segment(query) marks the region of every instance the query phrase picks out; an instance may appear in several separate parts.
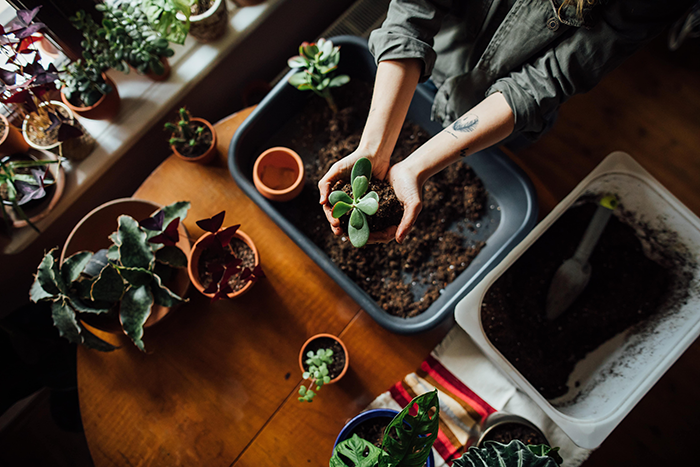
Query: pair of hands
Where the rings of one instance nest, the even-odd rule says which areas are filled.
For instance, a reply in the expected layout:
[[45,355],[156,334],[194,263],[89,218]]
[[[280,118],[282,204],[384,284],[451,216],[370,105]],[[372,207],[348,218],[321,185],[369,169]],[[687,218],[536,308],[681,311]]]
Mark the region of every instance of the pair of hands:
[[340,227],[340,221],[332,217],[332,207],[328,201],[331,189],[337,180],[348,180],[354,163],[363,156],[372,162],[372,176],[378,179],[386,179],[392,186],[398,199],[404,208],[404,213],[399,226],[392,226],[380,232],[371,232],[368,243],[386,243],[395,238],[398,243],[402,243],[409,232],[422,208],[422,183],[419,183],[418,177],[410,168],[406,161],[390,166],[389,157],[379,157],[369,151],[358,149],[352,153],[334,164],[319,182],[320,202],[323,206],[325,214],[334,234],[339,236],[343,233]]

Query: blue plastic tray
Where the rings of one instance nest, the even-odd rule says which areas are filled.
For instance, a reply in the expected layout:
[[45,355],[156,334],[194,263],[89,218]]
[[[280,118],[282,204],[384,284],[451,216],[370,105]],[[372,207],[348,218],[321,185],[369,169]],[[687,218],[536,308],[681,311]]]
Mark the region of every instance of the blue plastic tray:
[[[277,203],[267,200],[255,188],[252,179],[252,171],[255,160],[262,151],[275,145],[273,136],[297,113],[312,96],[311,92],[300,92],[287,83],[288,74],[274,88],[241,125],[233,137],[229,149],[229,168],[234,179],[244,192],[274,220],[294,241],[368,313],[382,326],[394,332],[406,334],[425,331],[434,327],[453,313],[455,305],[516,245],[523,239],[536,223],[537,211],[536,194],[528,177],[500,150],[492,148],[470,156],[466,161],[481,179],[489,194],[487,212],[477,225],[473,240],[485,240],[486,244],[472,263],[450,284],[446,287],[440,297],[423,313],[415,317],[403,318],[390,315],[380,308],[374,300],[349,278],[306,236],[291,222],[296,213],[309,208],[294,205],[295,201]],[[354,36],[341,36],[330,39],[337,45],[342,45],[340,72],[348,74],[353,78],[373,83],[376,67],[365,40]],[[443,129],[438,123],[430,121],[430,111],[433,95],[419,85],[409,110],[408,119],[418,124],[432,135]]]

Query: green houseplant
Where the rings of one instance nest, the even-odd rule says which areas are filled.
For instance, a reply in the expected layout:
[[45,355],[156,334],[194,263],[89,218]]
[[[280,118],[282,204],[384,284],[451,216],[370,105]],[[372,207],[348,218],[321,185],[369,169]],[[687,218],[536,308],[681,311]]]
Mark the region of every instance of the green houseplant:
[[340,47],[333,45],[332,41],[320,38],[317,43],[303,42],[299,47],[299,55],[292,57],[288,61],[288,67],[298,71],[289,78],[288,83],[300,90],[309,90],[326,100],[333,113],[337,112],[337,106],[330,92],[331,88],[342,86],[350,81],[349,75],[336,75],[340,57]]
[[173,122],[168,122],[164,125],[164,129],[170,132],[171,136],[169,142],[174,153],[183,160],[205,164],[212,160],[216,155],[216,132],[212,125],[204,119],[200,118],[193,118],[187,109],[183,107],[178,110],[179,121]]
[[559,448],[552,448],[546,445],[524,445],[520,440],[514,440],[506,445],[492,441],[486,442],[484,448],[470,447],[467,452],[453,462],[453,466],[458,467],[556,467],[564,461],[558,453]]
[[338,382],[346,373],[349,366],[349,355],[343,340],[336,336],[326,333],[321,333],[311,337],[302,345],[298,359],[303,379],[308,380],[308,384],[302,384],[298,391],[300,402],[312,402],[317,393],[324,385]]
[[74,112],[84,117],[92,119],[110,119],[119,111],[120,99],[115,83],[105,74],[107,67],[88,59],[79,60],[68,65],[64,71],[63,84],[61,91],[63,102]]
[[[152,28],[157,32],[165,39],[171,42],[183,45],[190,29],[190,10],[193,0],[145,0],[141,3],[141,7],[145,14]],[[184,21],[181,21],[178,16],[184,17]]]
[[339,218],[346,214],[350,214],[348,226],[348,236],[353,246],[359,248],[365,245],[369,238],[370,231],[367,217],[375,214],[379,207],[379,197],[375,191],[367,192],[372,172],[371,162],[366,158],[360,158],[354,163],[351,174],[352,197],[343,191],[333,191],[329,197],[329,202],[333,207],[332,214],[334,218]]
[[118,229],[110,235],[111,247],[96,252],[80,251],[67,258],[60,264],[56,248],[49,251],[40,262],[30,293],[30,298],[33,302],[50,301],[53,320],[61,335],[71,342],[104,351],[114,350],[115,346],[94,335],[79,319],[84,315],[113,314],[119,318],[123,331],[140,350],[144,351],[143,328],[154,304],[170,307],[185,300],[167,288],[166,284],[174,269],[187,267],[187,256],[176,245],[179,240],[178,226],[189,208],[189,202],[178,202],[165,207],[152,216],[139,222],[126,214],[118,217]]

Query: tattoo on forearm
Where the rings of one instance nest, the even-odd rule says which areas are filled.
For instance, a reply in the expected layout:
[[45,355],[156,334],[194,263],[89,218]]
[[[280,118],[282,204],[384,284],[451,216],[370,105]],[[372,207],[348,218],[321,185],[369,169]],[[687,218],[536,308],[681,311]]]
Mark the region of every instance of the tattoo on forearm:
[[469,148],[467,147],[465,148],[460,150],[459,155],[464,158],[468,156],[469,156]]
[[469,114],[465,114],[453,123],[452,127],[455,131],[462,132],[471,132],[475,130],[478,124],[479,120],[476,115]]

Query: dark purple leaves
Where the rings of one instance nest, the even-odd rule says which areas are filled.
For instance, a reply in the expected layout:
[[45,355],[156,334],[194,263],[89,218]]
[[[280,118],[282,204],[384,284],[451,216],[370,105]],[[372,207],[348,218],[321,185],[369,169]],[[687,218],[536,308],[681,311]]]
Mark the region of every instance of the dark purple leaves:
[[2,80],[5,84],[11,86],[15,84],[16,83],[16,79],[17,73],[12,71],[5,70],[0,68],[0,80]]
[[77,127],[64,122],[59,128],[57,137],[58,141],[62,142],[71,139],[79,137],[83,135],[83,132]]
[[220,243],[223,248],[229,245],[236,232],[240,226],[240,224],[226,228],[222,231],[220,231],[215,234]]
[[205,219],[197,221],[196,224],[201,228],[206,231],[213,233],[217,232],[220,228],[222,226],[225,215],[225,210],[208,219]]
[[[149,243],[161,243],[167,246],[175,246],[179,239],[179,233],[178,228],[180,219],[175,217],[168,225],[164,231],[160,234],[153,237],[149,239]],[[161,223],[162,225],[162,218]]]
[[43,198],[46,194],[44,186],[44,180],[46,176],[46,171],[32,167],[31,172],[36,182],[36,184],[26,182],[19,180],[15,181],[14,185],[17,191],[18,197],[17,204],[21,206],[32,200],[37,200]]
[[165,212],[161,209],[155,216],[144,219],[139,222],[139,224],[143,229],[154,231],[158,231],[162,230]]
[[17,11],[17,16],[6,25],[5,32],[14,34],[16,38],[21,39],[28,37],[46,26],[42,23],[37,23],[31,24],[34,18],[38,12],[41,6],[39,6],[31,10],[21,10]]

